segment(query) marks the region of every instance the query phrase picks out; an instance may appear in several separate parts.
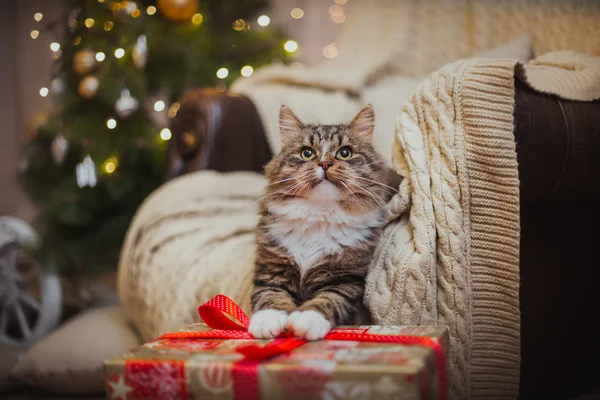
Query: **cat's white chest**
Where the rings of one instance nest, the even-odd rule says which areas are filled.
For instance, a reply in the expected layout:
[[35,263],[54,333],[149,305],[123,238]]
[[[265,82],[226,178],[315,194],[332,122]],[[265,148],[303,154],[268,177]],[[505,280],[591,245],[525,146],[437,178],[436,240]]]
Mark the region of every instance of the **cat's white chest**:
[[270,212],[280,217],[277,222],[268,225],[268,233],[293,256],[303,274],[320,259],[325,256],[341,251],[345,247],[351,247],[357,245],[362,241],[367,241],[372,233],[371,228],[382,226],[381,213],[377,210],[360,215],[350,215],[334,201],[313,201],[298,199],[286,203],[282,205],[271,205]]

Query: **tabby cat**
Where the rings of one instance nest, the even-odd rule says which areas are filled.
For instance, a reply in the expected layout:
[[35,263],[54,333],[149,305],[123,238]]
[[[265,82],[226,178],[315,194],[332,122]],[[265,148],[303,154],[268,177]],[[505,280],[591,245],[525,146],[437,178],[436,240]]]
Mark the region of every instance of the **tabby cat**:
[[257,338],[274,338],[287,329],[296,336],[310,340],[322,339],[335,325],[366,323],[369,316],[362,302],[367,270],[383,225],[383,205],[389,198],[389,186],[385,185],[388,171],[383,160],[373,147],[374,113],[371,105],[364,107],[348,125],[305,125],[287,106],[282,106],[279,115],[282,149],[264,168],[268,183],[265,195],[260,202],[261,217],[257,237],[257,254],[251,299],[253,310],[249,331]]

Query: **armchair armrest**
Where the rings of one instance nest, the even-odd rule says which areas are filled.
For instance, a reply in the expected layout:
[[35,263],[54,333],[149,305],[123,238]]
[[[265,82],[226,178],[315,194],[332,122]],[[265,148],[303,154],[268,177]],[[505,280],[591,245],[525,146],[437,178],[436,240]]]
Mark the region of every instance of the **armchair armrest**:
[[262,172],[263,167],[272,157],[259,116],[252,102],[246,97],[226,92],[220,92],[213,89],[201,89],[188,94],[181,99],[178,112],[171,122],[172,139],[169,145],[169,179],[194,171],[210,169],[221,172],[244,171]]

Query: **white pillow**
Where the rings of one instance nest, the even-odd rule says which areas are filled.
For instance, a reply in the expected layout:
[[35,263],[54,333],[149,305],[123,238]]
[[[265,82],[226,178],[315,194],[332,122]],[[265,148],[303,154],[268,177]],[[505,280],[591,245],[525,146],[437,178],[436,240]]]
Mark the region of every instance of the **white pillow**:
[[140,346],[140,341],[126,320],[121,308],[117,306],[111,306],[94,309],[72,319],[26,352],[18,364],[13,368],[12,373],[16,378],[37,389],[62,394],[72,394],[83,395],[102,394],[104,390],[103,364],[105,359],[116,356]]
[[[396,119],[404,103],[408,101],[411,94],[423,80],[427,79],[428,75],[417,77],[405,77],[396,75],[379,81],[375,84],[365,88],[362,99],[364,104],[372,104],[375,110],[376,122],[374,137],[375,149],[391,164],[392,150]],[[489,59],[516,59],[524,63],[528,61],[533,55],[531,39],[527,36],[522,36],[503,46],[475,54],[472,58]]]

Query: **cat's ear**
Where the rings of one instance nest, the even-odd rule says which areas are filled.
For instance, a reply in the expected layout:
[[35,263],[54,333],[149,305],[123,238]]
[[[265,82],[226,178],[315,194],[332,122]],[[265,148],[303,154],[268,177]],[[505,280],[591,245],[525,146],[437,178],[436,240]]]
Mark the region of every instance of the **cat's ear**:
[[304,127],[304,125],[297,115],[288,107],[283,104],[280,109],[279,116],[279,124],[281,137],[283,145],[287,143],[301,131]]
[[369,104],[362,108],[348,125],[350,131],[361,138],[372,140],[374,130],[375,122],[375,115],[373,107]]

